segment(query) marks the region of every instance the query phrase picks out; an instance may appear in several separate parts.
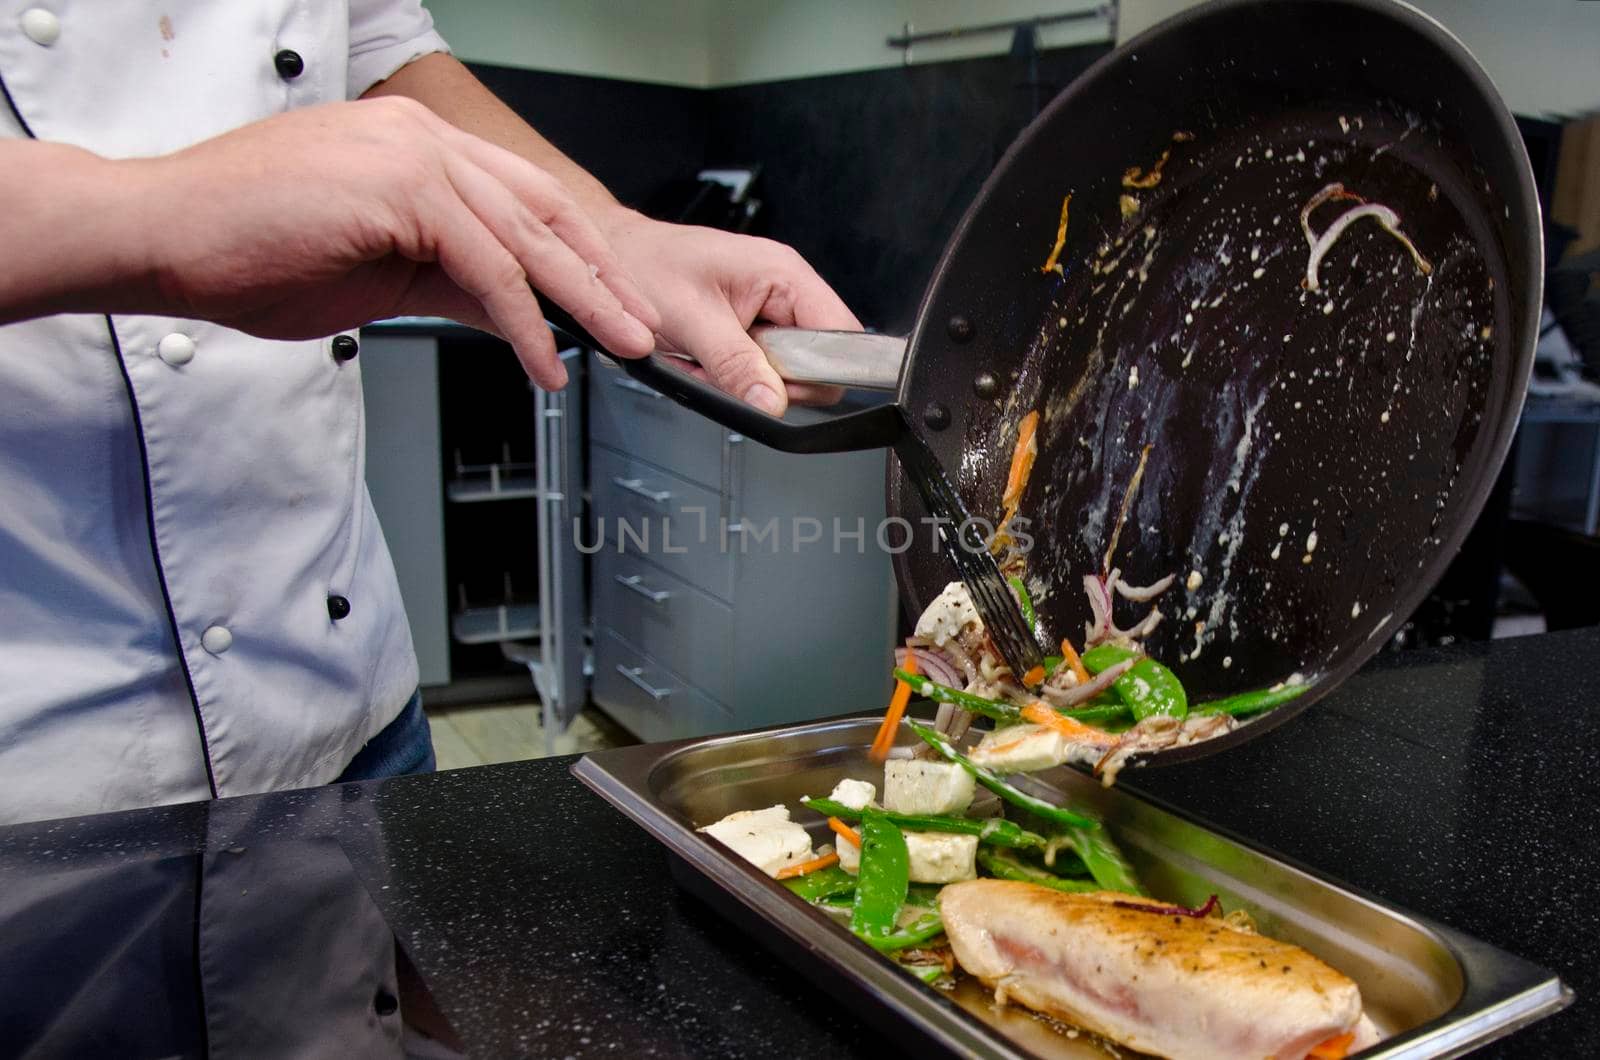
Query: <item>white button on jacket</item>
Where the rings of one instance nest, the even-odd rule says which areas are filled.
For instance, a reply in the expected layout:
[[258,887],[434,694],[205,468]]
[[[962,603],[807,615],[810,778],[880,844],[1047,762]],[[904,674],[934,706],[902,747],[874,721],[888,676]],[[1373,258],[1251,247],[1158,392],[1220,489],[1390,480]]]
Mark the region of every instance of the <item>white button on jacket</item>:
[[53,45],[60,36],[60,22],[56,15],[47,10],[39,8],[30,8],[21,14],[19,21],[23,31],[31,41],[39,45],[47,47]]
[[[31,820],[328,782],[401,709],[418,682],[417,667],[392,566],[364,486],[364,443],[359,363],[333,358],[329,340],[272,343],[192,320],[72,314],[0,326],[0,821]],[[48,8],[0,0],[0,76],[13,107],[0,94],[0,135],[71,143],[113,158],[162,154],[286,109],[354,97],[416,57],[445,48],[418,0],[165,0],[161,3],[52,0]],[[298,76],[282,77],[273,56],[289,48],[304,60]],[[335,593],[352,601],[348,617],[332,622],[326,599]]]
[[157,351],[162,360],[172,366],[181,366],[193,359],[196,349],[193,340],[186,335],[176,332],[163,337],[158,344]]

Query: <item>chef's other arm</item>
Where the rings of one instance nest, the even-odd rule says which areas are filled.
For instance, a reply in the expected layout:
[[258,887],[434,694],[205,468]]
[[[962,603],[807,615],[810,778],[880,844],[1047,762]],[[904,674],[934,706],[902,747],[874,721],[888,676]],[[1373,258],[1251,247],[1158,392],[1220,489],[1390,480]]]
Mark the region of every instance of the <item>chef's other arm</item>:
[[315,338],[396,314],[442,315],[492,331],[509,341],[534,381],[550,389],[565,384],[566,374],[529,282],[568,311],[615,354],[636,357],[649,353],[663,321],[564,182],[523,157],[462,131],[416,101],[392,98],[303,108],[248,125],[163,157],[113,161],[65,144],[0,139],[0,241],[7,258],[0,270],[0,323],[63,312],[152,313],[208,320],[268,338]]
[[653,221],[623,206],[592,176],[559,151],[482,85],[468,69],[447,53],[434,53],[416,59],[367,91],[366,97],[400,95],[416,99],[459,128],[508,149],[556,176],[596,222],[635,281],[661,313],[658,334],[662,348],[688,354],[705,367],[712,381],[724,390],[772,413],[784,411],[787,396],[802,401],[834,401],[837,390],[800,385],[785,386],[749,337],[748,328],[756,321],[823,329],[858,330],[862,326],[834,292],[793,249],[777,242],[704,228]]

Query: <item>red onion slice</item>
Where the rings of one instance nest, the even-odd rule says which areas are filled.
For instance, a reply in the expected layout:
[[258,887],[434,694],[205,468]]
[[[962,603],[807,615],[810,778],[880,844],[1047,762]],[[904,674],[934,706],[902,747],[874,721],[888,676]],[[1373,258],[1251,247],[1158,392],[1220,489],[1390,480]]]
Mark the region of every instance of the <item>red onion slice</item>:
[[1042,697],[1052,706],[1069,707],[1082,703],[1107,690],[1114,682],[1131,668],[1136,660],[1128,659],[1107,668],[1088,682],[1065,689],[1047,687],[1041,690]]
[[1119,582],[1116,586],[1116,592],[1125,599],[1135,602],[1147,602],[1159,595],[1171,586],[1175,580],[1175,574],[1170,574],[1147,586],[1132,586]]
[[938,683],[959,689],[964,688],[966,684],[956,666],[937,651],[931,649],[898,647],[894,652],[897,667],[904,668],[906,660],[911,651],[915,651],[919,670],[921,674]]
[[1116,907],[1137,910],[1159,915],[1178,916],[1200,919],[1208,918],[1220,904],[1218,895],[1212,894],[1202,906],[1193,908],[1171,905],[1159,905],[1117,900],[1109,903]]
[[1092,611],[1092,621],[1086,625],[1086,646],[1092,647],[1109,637],[1112,626],[1111,615],[1111,598],[1104,579],[1096,575],[1085,575],[1083,581]]

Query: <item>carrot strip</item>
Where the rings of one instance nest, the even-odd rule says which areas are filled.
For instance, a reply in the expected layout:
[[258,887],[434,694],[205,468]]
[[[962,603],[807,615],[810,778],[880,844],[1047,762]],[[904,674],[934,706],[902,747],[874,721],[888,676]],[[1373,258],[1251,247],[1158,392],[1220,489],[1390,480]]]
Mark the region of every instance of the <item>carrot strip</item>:
[[1017,438],[1002,499],[1003,508],[1013,509],[1017,506],[1029,478],[1037,453],[1036,433],[1039,420],[1039,410],[1030,411],[1019,423]]
[[1063,638],[1060,645],[1063,658],[1077,677],[1080,683],[1085,684],[1091,680],[1091,676],[1082,662],[1080,657],[1068,639]]
[[1072,196],[1069,192],[1063,200],[1057,233],[1053,247],[1041,271],[1045,273],[1054,272],[1064,276],[1064,271],[1059,262],[1059,257],[1063,249],[1068,226],[1070,201]]
[[1033,688],[1042,683],[1046,675],[1043,665],[1037,665],[1025,673],[1022,680],[1023,685],[1028,688]]
[[830,866],[839,862],[839,855],[835,852],[831,851],[826,854],[811,860],[786,866],[778,870],[775,875],[776,879],[786,879],[804,875]]
[[1147,174],[1143,172],[1142,167],[1134,166],[1125,170],[1122,179],[1122,186],[1130,188],[1149,189],[1158,185],[1162,178],[1162,169],[1170,157],[1171,151],[1170,147],[1163,151],[1160,157]]
[[[894,742],[895,735],[911,695],[911,689],[908,683],[897,680],[888,708],[878,731],[869,749],[868,756],[872,761],[883,762]],[[916,651],[908,651],[902,669],[913,675],[919,674]]]
[[1353,1031],[1327,1039],[1309,1051],[1308,1056],[1320,1060],[1343,1060],[1355,1038]]
[[829,827],[844,840],[859,848],[861,844],[859,833],[837,817],[829,817],[827,822]]
[[1097,746],[1111,746],[1117,742],[1117,736],[1070,718],[1064,717],[1042,702],[1036,701],[1023,707],[1020,712],[1024,719],[1049,728],[1069,739],[1091,743]]

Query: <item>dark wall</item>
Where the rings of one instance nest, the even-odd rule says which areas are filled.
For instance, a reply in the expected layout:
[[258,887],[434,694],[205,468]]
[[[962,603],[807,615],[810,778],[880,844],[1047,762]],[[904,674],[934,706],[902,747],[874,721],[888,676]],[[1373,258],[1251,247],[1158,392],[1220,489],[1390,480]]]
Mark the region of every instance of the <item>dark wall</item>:
[[601,180],[624,203],[640,206],[668,180],[692,175],[703,167],[709,109],[705,90],[583,76],[543,72],[473,63],[468,66],[478,78],[550,141]]
[[923,287],[951,230],[1001,153],[1034,113],[1035,99],[1045,102],[1110,47],[1095,45],[1040,52],[1034,78],[1025,60],[997,57],[704,90],[478,65],[473,71],[542,133],[607,184],[625,202],[641,206],[670,181],[691,176],[703,166],[761,166],[765,211],[758,231],[796,246],[837,289],[867,325],[893,332],[908,329]]
[[[1032,116],[1034,95],[1025,61],[996,57],[725,88],[712,91],[707,159],[714,164],[762,164],[769,235],[794,245],[820,270],[869,326],[902,333],[909,327],[925,283],[951,231],[1000,155]],[[1043,52],[1038,59],[1039,100],[1045,102],[1109,48],[1097,45]]]

